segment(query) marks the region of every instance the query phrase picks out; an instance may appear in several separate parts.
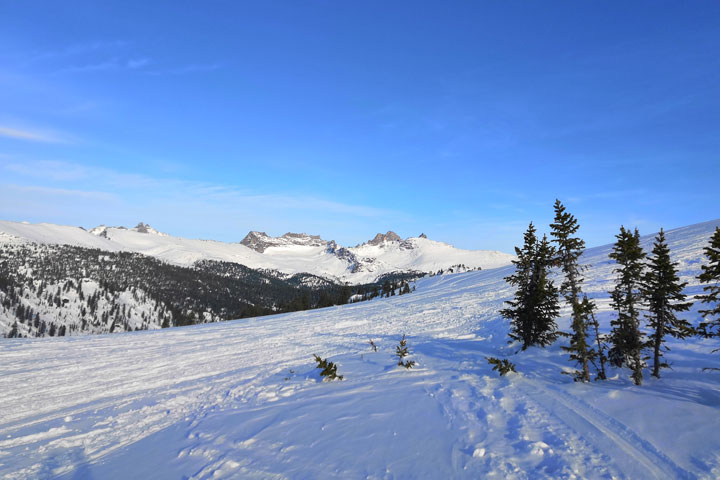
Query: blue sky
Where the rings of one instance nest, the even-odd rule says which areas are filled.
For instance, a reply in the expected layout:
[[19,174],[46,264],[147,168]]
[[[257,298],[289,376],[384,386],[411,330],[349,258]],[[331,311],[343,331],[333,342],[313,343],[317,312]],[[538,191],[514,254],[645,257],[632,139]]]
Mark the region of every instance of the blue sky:
[[147,1],[0,1],[0,219],[80,225],[131,225],[141,220],[173,235],[239,241],[250,228],[276,234],[300,230],[353,245],[391,228],[403,236],[427,235],[466,248],[513,249],[531,219],[543,229],[551,221],[553,200],[559,197],[581,222],[581,233],[590,245],[610,243],[621,224],[649,232],[720,218],[720,2],[594,2],[256,1]]

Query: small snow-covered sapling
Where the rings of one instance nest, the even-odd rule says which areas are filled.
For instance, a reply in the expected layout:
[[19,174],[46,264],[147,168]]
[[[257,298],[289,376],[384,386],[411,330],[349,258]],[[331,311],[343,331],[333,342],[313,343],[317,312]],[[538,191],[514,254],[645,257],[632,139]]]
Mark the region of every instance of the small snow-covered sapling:
[[326,359],[323,359],[317,355],[314,355],[315,360],[317,363],[317,368],[322,369],[321,374],[320,372],[321,377],[326,377],[323,379],[332,380],[343,380],[344,376],[342,375],[337,375],[337,365],[332,362],[330,362]]
[[408,369],[412,368],[416,362],[411,360],[404,361],[404,358],[409,355],[408,347],[407,346],[407,342],[405,338],[405,334],[403,334],[402,338],[399,344],[396,348],[396,355],[399,359],[398,362],[398,366],[402,366]]

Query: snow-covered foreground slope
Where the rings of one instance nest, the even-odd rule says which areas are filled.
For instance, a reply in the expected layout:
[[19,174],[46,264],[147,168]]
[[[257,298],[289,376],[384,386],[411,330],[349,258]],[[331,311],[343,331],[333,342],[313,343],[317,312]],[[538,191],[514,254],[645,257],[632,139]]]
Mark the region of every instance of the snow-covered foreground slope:
[[34,224],[0,221],[0,243],[28,242],[71,245],[113,251],[129,251],[151,256],[176,265],[189,266],[200,260],[212,260],[238,263],[254,269],[271,269],[287,274],[308,273],[356,284],[374,282],[380,275],[401,271],[434,272],[462,264],[468,269],[500,267],[511,263],[512,255],[496,251],[459,249],[445,243],[418,237],[394,241],[382,241],[349,248],[340,248],[333,242],[326,242],[318,237],[289,233],[281,237],[269,237],[263,233],[252,232],[247,236],[256,242],[268,242],[263,248],[253,249],[244,244],[176,237],[161,233],[141,223],[136,228],[97,227],[89,231],[76,227],[48,224]]
[[[346,306],[216,324],[121,335],[0,341],[0,476],[7,478],[364,478],[630,478],[720,478],[720,373],[702,371],[702,367],[720,367],[717,340],[672,341],[666,358],[674,368],[636,388],[625,369],[610,371],[611,380],[578,385],[560,371],[571,367],[558,342],[547,349],[534,348],[516,354],[517,346],[507,344],[507,323],[496,313],[512,293],[503,280],[510,268],[420,279],[415,293]],[[691,294],[700,291],[694,276],[699,270],[702,249],[718,221],[666,232]],[[603,291],[612,279],[607,246],[588,250],[582,260],[596,266],[588,272],[587,290],[599,300],[601,324],[607,329],[611,317]],[[345,381],[320,383],[312,359],[313,352],[337,362]],[[405,332],[418,367],[408,371],[395,366],[394,347]],[[500,378],[483,359],[488,355],[511,358],[520,373]],[[568,312],[565,308],[559,326],[568,328]],[[369,338],[378,345],[378,353],[370,350]]]

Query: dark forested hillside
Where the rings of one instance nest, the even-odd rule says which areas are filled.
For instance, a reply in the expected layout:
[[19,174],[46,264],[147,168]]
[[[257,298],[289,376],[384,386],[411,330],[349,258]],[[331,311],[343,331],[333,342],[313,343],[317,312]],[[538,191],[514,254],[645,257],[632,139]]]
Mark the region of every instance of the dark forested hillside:
[[204,260],[191,267],[182,267],[162,262],[152,257],[130,252],[111,252],[72,246],[28,244],[0,245],[0,335],[11,337],[57,336],[84,333],[107,333],[187,325],[330,306],[370,297],[383,287],[379,284],[353,286],[341,285],[324,278],[308,274],[285,276],[278,272],[255,270],[235,263]]

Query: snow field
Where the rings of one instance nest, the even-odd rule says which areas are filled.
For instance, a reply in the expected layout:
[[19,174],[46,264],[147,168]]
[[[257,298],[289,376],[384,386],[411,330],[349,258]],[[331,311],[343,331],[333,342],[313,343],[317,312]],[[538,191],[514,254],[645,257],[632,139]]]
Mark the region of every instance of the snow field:
[[[648,377],[642,387],[633,386],[627,369],[609,369],[610,381],[579,385],[560,372],[572,368],[558,342],[546,349],[532,348],[516,354],[518,347],[507,343],[507,322],[496,313],[513,293],[502,279],[513,269],[504,268],[421,279],[412,294],[305,312],[174,329],[112,335],[4,341],[0,343],[0,475],[4,478],[341,478],[345,479],[466,478],[629,478],[720,478],[720,374],[702,371],[702,367],[720,367],[717,340],[670,341],[666,359],[673,364],[660,380]],[[688,293],[700,292],[694,276],[702,259],[701,251],[717,222],[666,232],[670,246],[690,284]],[[582,262],[591,264],[585,290],[598,300],[600,325],[607,331],[611,316],[605,291],[612,282],[612,265],[605,263],[610,246],[587,250]],[[315,353],[336,363],[344,381],[321,382],[311,355]],[[404,332],[416,367],[408,371],[395,365],[394,349]],[[498,378],[483,357],[510,358],[520,373]],[[568,308],[559,320],[561,329],[569,328]],[[370,350],[369,338],[378,345],[378,353]],[[697,322],[696,308],[687,315]]]

